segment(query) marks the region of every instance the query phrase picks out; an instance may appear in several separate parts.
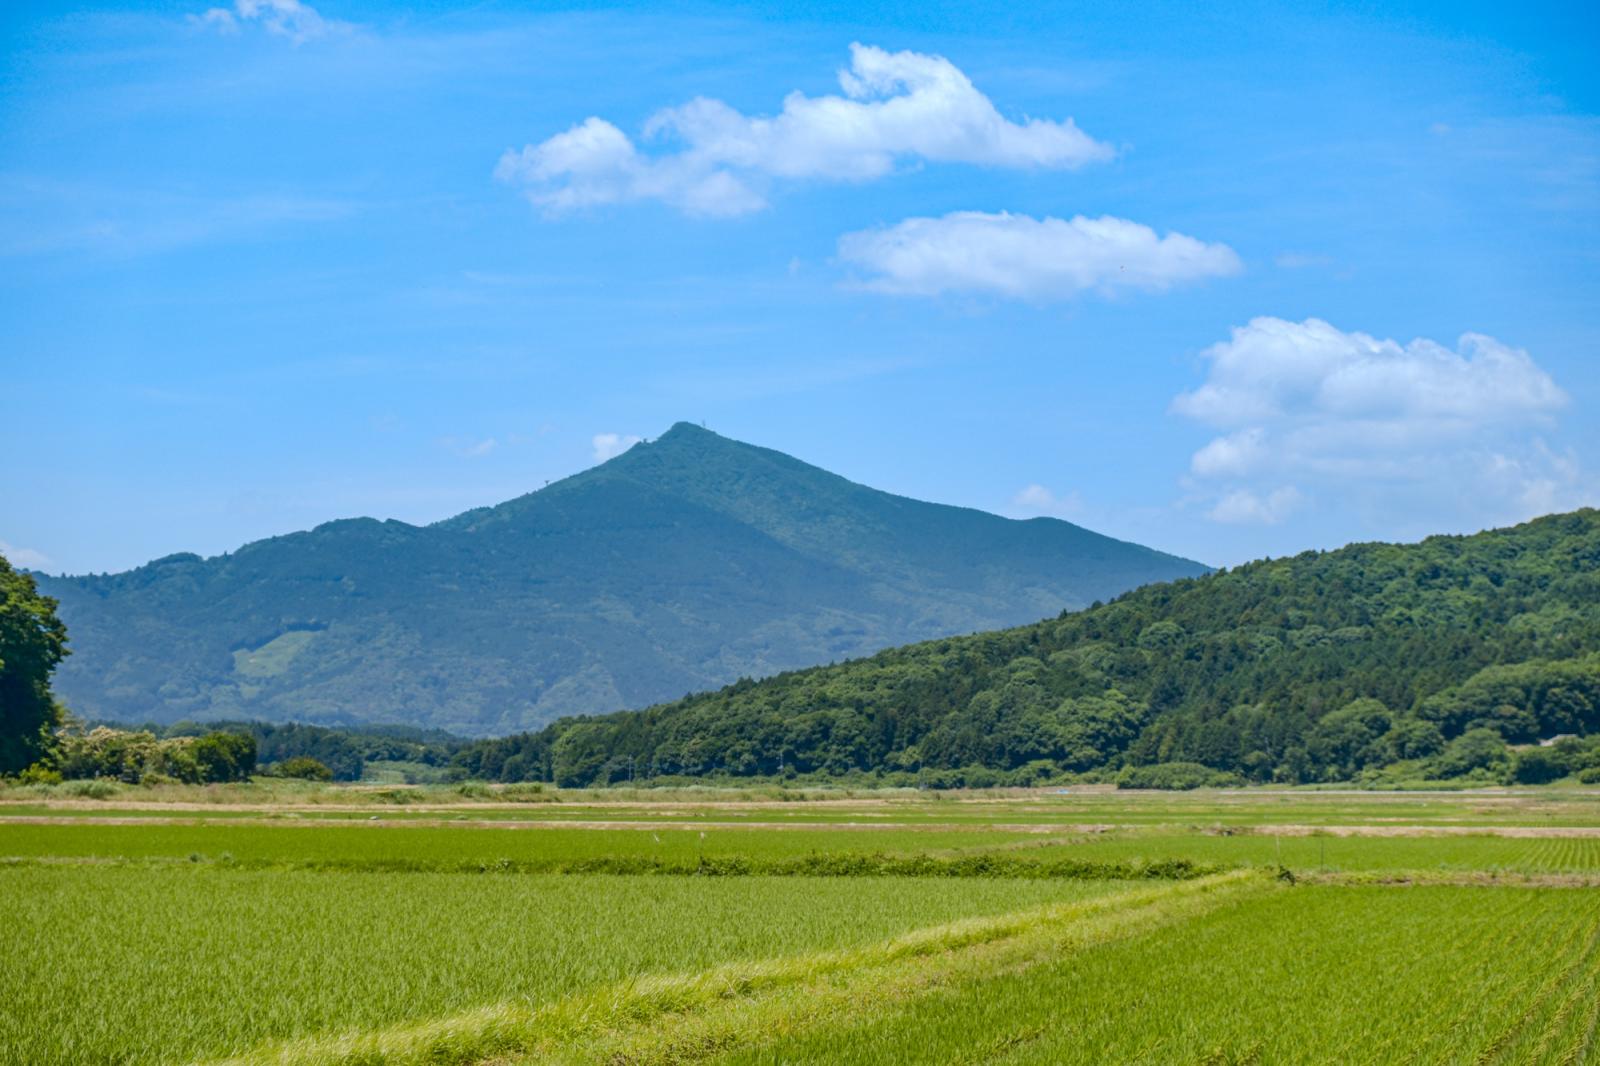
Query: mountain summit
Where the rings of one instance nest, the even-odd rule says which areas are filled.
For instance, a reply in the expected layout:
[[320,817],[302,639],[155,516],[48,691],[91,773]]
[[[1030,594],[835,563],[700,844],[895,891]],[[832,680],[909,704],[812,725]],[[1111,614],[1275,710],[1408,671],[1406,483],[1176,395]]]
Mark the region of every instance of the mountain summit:
[[79,715],[135,721],[235,717],[343,723],[393,720],[481,735],[532,728],[561,715],[641,706],[735,680],[869,653],[894,644],[1020,623],[1110,597],[1145,583],[1201,574],[1206,567],[1052,519],[1011,520],[974,510],[917,501],[868,488],[782,454],[680,422],[659,439],[536,492],[424,527],[365,518],[330,522],[310,531],[262,540],[212,559],[176,554],[116,576],[40,577],[41,590],[59,599],[75,651],[58,674],[57,690]]

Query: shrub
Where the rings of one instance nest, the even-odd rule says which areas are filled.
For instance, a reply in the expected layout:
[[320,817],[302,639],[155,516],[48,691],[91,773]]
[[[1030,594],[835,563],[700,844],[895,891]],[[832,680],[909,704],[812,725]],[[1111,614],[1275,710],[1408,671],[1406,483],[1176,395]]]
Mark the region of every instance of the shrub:
[[1558,754],[1548,749],[1539,748],[1518,752],[1512,771],[1512,780],[1520,784],[1544,784],[1566,776],[1569,771],[1569,766]]
[[296,756],[276,764],[275,771],[279,777],[316,781],[330,781],[334,778],[332,769],[319,760],[309,756]]
[[62,786],[62,791],[65,795],[96,799],[104,799],[116,795],[119,791],[117,785],[109,781],[97,779],[71,781]]
[[1577,775],[1577,779],[1580,783],[1587,784],[1600,784],[1600,767],[1591,767],[1582,771]]
[[1186,790],[1204,787],[1225,787],[1243,784],[1243,780],[1235,774],[1215,770],[1202,764],[1190,762],[1172,762],[1150,765],[1126,767],[1117,777],[1118,789],[1141,789]]
[[1475,771],[1483,771],[1479,776],[1491,776],[1503,770],[1509,760],[1509,751],[1499,733],[1490,728],[1478,727],[1469,730],[1449,743],[1442,754],[1434,761],[1434,768],[1438,776],[1448,778],[1464,776]]
[[257,744],[254,735],[234,733],[214,732],[195,739],[190,749],[199,768],[202,782],[215,783],[247,780],[255,770]]
[[36,762],[23,769],[18,776],[19,782],[23,784],[60,784],[63,780],[62,774],[57,770],[48,767],[41,763]]

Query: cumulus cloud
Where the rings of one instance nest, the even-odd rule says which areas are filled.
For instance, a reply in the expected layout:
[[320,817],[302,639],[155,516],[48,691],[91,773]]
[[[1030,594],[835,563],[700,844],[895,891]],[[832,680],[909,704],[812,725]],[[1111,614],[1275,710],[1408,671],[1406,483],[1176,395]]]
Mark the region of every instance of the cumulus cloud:
[[641,442],[642,438],[638,436],[613,433],[602,433],[593,436],[592,441],[594,459],[596,463],[601,463],[621,455],[634,445]]
[[797,91],[788,95],[776,116],[748,116],[718,100],[702,98],[657,113],[644,125],[643,140],[663,145],[660,151],[644,151],[616,125],[594,116],[542,142],[504,153],[495,176],[524,187],[531,201],[551,212],[612,203],[655,199],[697,216],[733,216],[759,210],[766,205],[765,187],[772,179],[860,181],[886,176],[902,159],[1028,169],[1063,169],[1112,158],[1114,150],[1081,131],[1072,120],[1007,119],[959,68],[941,56],[852,44],[850,67],[838,73],[842,94],[811,97]]
[[1405,343],[1344,331],[1316,318],[1297,323],[1264,316],[1233,330],[1230,339],[1203,352],[1208,374],[1202,385],[1173,399],[1172,411],[1222,431],[1192,455],[1189,468],[1199,495],[1213,501],[1208,515],[1222,522],[1279,523],[1309,500],[1297,483],[1336,507],[1360,497],[1402,512],[1412,505],[1445,506],[1492,520],[1514,520],[1583,503],[1592,489],[1574,455],[1555,452],[1543,439],[1568,397],[1528,353],[1481,334],[1464,334],[1453,349],[1427,338]]
[[1018,511],[1027,514],[1067,518],[1083,512],[1083,502],[1078,492],[1070,492],[1064,495],[1058,495],[1043,485],[1035,483],[1027,486],[1017,492],[1012,501],[1013,507]]
[[1236,273],[1243,268],[1237,255],[1225,244],[1209,244],[1176,232],[1162,236],[1148,226],[1111,216],[1036,219],[1026,215],[959,211],[938,218],[914,217],[892,226],[846,234],[839,241],[839,258],[865,271],[867,288],[890,293],[929,296],[953,291],[1039,301],[1067,299],[1089,290],[1109,294],[1124,289],[1162,290],[1183,282]]
[[297,45],[317,38],[348,32],[354,28],[350,23],[325,18],[312,7],[297,0],[235,0],[233,7],[213,7],[200,14],[188,16],[191,22],[227,35],[238,34],[244,26],[257,25],[271,35],[283,37]]
[[1298,323],[1263,316],[1233,330],[1231,339],[1203,352],[1210,365],[1206,384],[1174,400],[1175,411],[1216,426],[1238,426],[1291,416],[1454,424],[1465,428],[1548,415],[1565,404],[1566,396],[1526,353],[1479,334],[1465,334],[1454,351],[1426,338],[1405,345],[1359,333],[1346,333],[1317,318]]
[[51,558],[39,551],[29,548],[13,545],[4,541],[0,541],[0,554],[15,567],[26,569],[42,569],[51,563]]

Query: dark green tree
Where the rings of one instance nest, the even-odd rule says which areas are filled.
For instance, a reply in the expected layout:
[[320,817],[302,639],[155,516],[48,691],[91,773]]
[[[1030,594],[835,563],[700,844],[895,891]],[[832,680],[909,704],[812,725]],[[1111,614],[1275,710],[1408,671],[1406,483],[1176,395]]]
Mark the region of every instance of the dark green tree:
[[191,749],[203,782],[212,783],[248,780],[255,770],[257,754],[257,743],[254,735],[238,733],[214,732],[196,739]]
[[14,568],[0,555],[0,773],[18,772],[45,754],[52,730],[61,715],[50,688],[50,676],[67,652],[66,628],[56,615],[57,601],[39,594],[31,576]]
[[280,777],[317,781],[331,781],[334,775],[332,770],[325,764],[311,756],[296,756],[285,760],[277,765],[276,772]]

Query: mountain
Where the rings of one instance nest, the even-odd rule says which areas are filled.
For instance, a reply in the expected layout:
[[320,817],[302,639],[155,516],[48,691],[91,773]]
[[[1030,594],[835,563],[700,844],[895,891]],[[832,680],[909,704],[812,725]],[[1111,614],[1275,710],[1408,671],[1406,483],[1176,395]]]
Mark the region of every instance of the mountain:
[[950,781],[1025,780],[1054,773],[1189,761],[1254,780],[1341,780],[1404,760],[1429,760],[1428,775],[1463,774],[1505,758],[1505,743],[1526,744],[1564,734],[1600,734],[1600,511],[1585,510],[1473,536],[1431,538],[1415,545],[1367,544],[1255,563],[1193,579],[1146,586],[1102,606],[1005,631],[930,641],[849,662],[739,684],[641,711],[559,722],[540,732],[481,743],[458,758],[471,773],[506,780],[532,778],[579,786],[639,775],[756,775],[934,770]]
[[117,575],[37,578],[70,630],[72,654],[56,675],[56,691],[78,715],[128,721],[237,718],[341,724],[397,721],[477,736],[533,728],[562,715],[637,707],[749,677],[861,655],[909,641],[1013,624],[1113,596],[1137,585],[1205,572],[1199,565],[1051,519],[1017,520],[880,493],[779,453],[680,423],[659,439],[539,491],[425,527],[370,519],[335,521],[305,532],[260,541],[215,558],[177,554]]

